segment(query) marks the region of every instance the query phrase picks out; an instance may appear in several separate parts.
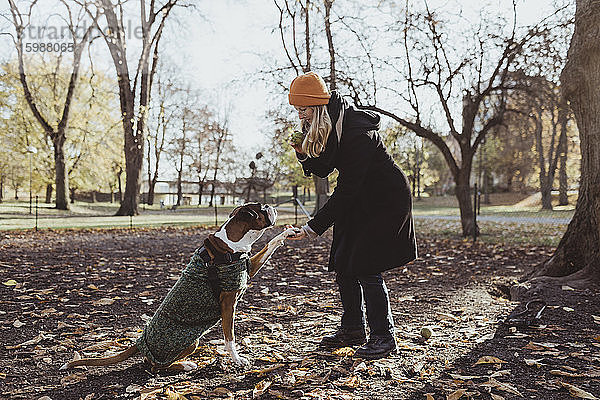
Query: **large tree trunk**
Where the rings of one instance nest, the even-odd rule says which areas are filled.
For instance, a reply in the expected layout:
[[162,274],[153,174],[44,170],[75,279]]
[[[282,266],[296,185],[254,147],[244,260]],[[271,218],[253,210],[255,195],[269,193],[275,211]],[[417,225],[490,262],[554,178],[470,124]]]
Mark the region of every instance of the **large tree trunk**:
[[469,171],[460,170],[456,180],[456,195],[459,205],[462,229],[462,235],[467,236],[472,235],[474,229],[476,229],[474,219],[474,215],[471,197],[471,191],[469,181],[470,168]]
[[327,178],[320,178],[313,175],[313,180],[315,187],[315,197],[316,201],[314,210],[313,211],[313,216],[321,209],[328,199],[329,183]]
[[55,203],[57,209],[64,210],[69,210],[69,190],[68,175],[66,171],[66,165],[64,151],[64,144],[65,138],[64,134],[57,133],[54,137],[53,144],[54,150],[55,172],[56,199]]
[[562,85],[565,96],[570,103],[579,129],[581,149],[581,179],[578,199],[574,216],[554,255],[536,272],[535,276],[565,277],[558,281],[567,282],[573,287],[586,287],[592,282],[599,282],[600,276],[600,93],[600,41],[589,39],[600,37],[600,2],[596,0],[577,0],[574,34],[571,41],[567,62],[561,76]]

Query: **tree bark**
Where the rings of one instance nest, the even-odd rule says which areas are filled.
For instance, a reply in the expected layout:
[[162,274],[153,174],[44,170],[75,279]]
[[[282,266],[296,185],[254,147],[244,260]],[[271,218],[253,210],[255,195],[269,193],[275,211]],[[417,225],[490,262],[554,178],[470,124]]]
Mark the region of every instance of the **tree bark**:
[[46,187],[45,202],[46,204],[50,204],[51,202],[53,190],[53,185],[50,183],[48,183]]
[[577,0],[574,32],[568,53],[568,60],[561,74],[563,93],[571,105],[580,134],[581,156],[581,180],[575,214],[558,246],[554,255],[535,272],[534,276],[564,277],[559,281],[569,281],[571,286],[587,287],[593,282],[600,282],[600,96],[600,41],[589,39],[600,37],[600,0]]
[[313,175],[313,180],[315,187],[315,207],[313,211],[314,216],[323,206],[327,202],[328,198],[329,186],[329,182],[327,178],[320,178]]
[[560,130],[561,128],[559,143],[559,205],[564,206],[569,204],[568,199],[568,178],[566,168],[567,156],[568,152],[567,133],[568,111],[566,101],[561,101],[559,110]]

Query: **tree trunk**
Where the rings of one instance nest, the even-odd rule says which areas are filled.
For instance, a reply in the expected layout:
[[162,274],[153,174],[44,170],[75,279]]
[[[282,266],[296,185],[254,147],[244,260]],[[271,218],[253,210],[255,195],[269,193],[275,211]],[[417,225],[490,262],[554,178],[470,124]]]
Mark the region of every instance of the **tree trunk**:
[[66,171],[66,165],[64,153],[64,144],[65,138],[64,134],[58,133],[54,137],[53,143],[54,149],[55,173],[56,198],[55,200],[56,208],[62,210],[69,210],[69,190],[68,175]]
[[553,209],[551,201],[552,184],[547,177],[540,174],[540,185],[541,199],[542,209],[547,210],[551,210]]
[[587,287],[592,282],[600,282],[600,167],[600,102],[600,41],[589,39],[600,36],[600,2],[593,0],[577,0],[574,32],[568,53],[568,60],[562,72],[561,78],[563,91],[572,108],[580,134],[581,158],[581,180],[575,213],[555,253],[533,276],[565,277],[559,281],[567,281],[571,287]]
[[123,171],[121,167],[119,167],[119,170],[117,174],[118,190],[118,196],[119,202],[120,204],[123,200],[122,185],[121,178]]
[[198,198],[199,196],[198,203],[199,207],[202,203],[202,198],[204,186],[203,180],[202,182],[201,178],[198,182],[198,188],[199,186],[198,193]]
[[115,215],[138,215],[138,196],[140,189],[140,182],[142,167],[143,149],[141,153],[138,151],[130,151],[128,155],[125,156],[126,160],[126,183],[120,208]]
[[559,143],[559,205],[562,206],[568,205],[568,180],[566,168],[567,156],[568,151],[567,134],[568,111],[566,102],[561,102],[559,110],[560,128],[561,129]]
[[182,188],[182,169],[180,169],[179,171],[178,169],[177,186],[177,195],[176,206],[181,206],[182,204],[183,195]]
[[320,178],[313,175],[313,180],[315,187],[315,201],[316,199],[315,207],[313,211],[313,216],[321,209],[328,199],[329,183],[327,178]]
[[470,168],[469,171],[460,170],[456,180],[456,195],[459,205],[462,229],[462,235],[465,237],[473,235],[474,223],[474,217],[469,180]]
[[51,202],[53,190],[53,185],[50,183],[48,183],[46,187],[45,202],[46,204],[50,204]]
[[149,205],[153,205],[154,201],[155,193],[155,183],[154,179],[153,179],[149,181],[149,186],[148,190],[147,203]]
[[561,154],[560,158],[559,181],[559,206],[565,206],[569,204],[568,197],[568,178],[566,170],[566,166],[567,156],[566,152]]

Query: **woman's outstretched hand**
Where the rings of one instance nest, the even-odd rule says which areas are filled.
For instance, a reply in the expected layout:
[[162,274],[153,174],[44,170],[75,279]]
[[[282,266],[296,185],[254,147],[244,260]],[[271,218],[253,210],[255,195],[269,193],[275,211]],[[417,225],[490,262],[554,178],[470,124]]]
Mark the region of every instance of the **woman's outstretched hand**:
[[304,238],[308,236],[307,232],[302,228],[298,227],[294,227],[290,225],[287,225],[286,228],[294,230],[294,234],[287,237],[287,239],[294,240],[299,240]]

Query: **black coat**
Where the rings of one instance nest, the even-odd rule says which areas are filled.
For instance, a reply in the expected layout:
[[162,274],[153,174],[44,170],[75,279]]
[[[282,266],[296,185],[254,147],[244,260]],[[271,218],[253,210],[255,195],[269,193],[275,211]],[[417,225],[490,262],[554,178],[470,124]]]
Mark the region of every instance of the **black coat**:
[[[335,167],[339,172],[336,187],[327,202],[307,224],[318,234],[323,234],[330,226],[335,225],[328,269],[339,273],[361,275],[374,274],[403,265],[417,258],[417,251],[412,212],[412,200],[408,180],[386,151],[378,132],[380,119],[379,115],[351,107],[334,91],[327,106],[333,127],[324,150],[318,158],[308,158],[301,162],[306,177],[312,173],[323,178],[329,175]],[[343,121],[339,145],[336,125],[343,109]]]

